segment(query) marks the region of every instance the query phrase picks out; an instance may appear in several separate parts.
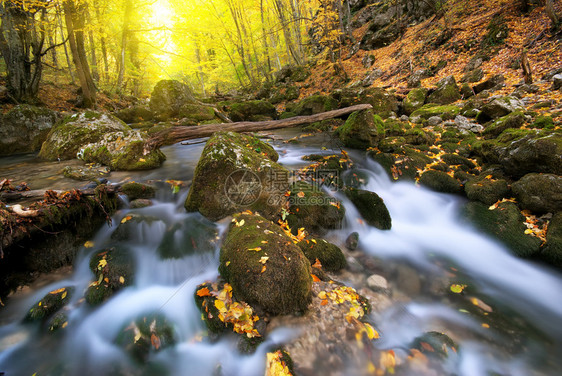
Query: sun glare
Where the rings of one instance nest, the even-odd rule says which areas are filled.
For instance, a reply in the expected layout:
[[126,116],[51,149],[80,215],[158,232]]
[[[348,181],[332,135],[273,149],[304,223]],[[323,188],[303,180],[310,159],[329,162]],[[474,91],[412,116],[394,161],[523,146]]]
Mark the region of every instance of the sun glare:
[[156,0],[152,5],[152,10],[151,23],[156,26],[166,26],[171,27],[173,22],[173,12],[168,1],[169,0]]

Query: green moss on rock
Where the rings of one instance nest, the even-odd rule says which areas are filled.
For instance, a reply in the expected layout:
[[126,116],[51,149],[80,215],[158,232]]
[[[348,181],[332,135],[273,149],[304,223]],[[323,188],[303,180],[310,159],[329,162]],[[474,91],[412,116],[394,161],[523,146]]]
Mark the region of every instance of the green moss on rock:
[[546,242],[543,246],[539,254],[537,255],[539,259],[549,264],[562,269],[562,211],[555,214],[550,221],[548,227],[546,235]]
[[98,251],[91,257],[89,265],[95,276],[96,280],[91,283],[86,292],[85,298],[87,303],[94,306],[102,303],[119,290],[131,284],[134,276],[133,259],[129,252],[120,248],[112,248]]
[[454,77],[452,76],[448,76],[443,79],[438,83],[435,91],[429,95],[427,101],[430,103],[435,103],[443,105],[449,104],[461,99],[460,89],[459,88]]
[[359,189],[349,188],[344,189],[345,194],[356,207],[360,214],[361,214],[368,224],[382,230],[391,230],[392,224],[390,214],[383,200],[376,193]]
[[52,291],[47,294],[37,303],[31,308],[29,310],[24,320],[27,321],[44,321],[57,312],[69,302],[71,297],[74,292],[74,287],[65,287],[60,289]]
[[428,90],[427,88],[417,88],[410,91],[406,97],[403,102],[403,106],[404,112],[408,115],[410,115],[417,110],[423,107],[427,96]]
[[462,192],[462,186],[460,182],[456,179],[448,175],[446,172],[433,170],[429,170],[424,172],[420,178],[419,182],[421,185],[438,192],[458,194]]
[[229,115],[233,121],[257,121],[259,116],[260,118],[259,120],[264,120],[263,116],[269,119],[276,118],[276,110],[274,105],[267,101],[261,100],[253,100],[255,101],[250,101],[234,103],[230,104],[229,109]]
[[443,120],[447,120],[454,119],[460,112],[460,108],[454,105],[441,105],[429,103],[419,109],[413,112],[410,116],[411,119],[419,118],[427,120],[431,117],[436,116],[440,116]]
[[238,299],[244,301],[253,306],[258,306],[272,314],[287,314],[305,310],[311,298],[312,281],[310,263],[299,248],[292,241],[278,226],[258,215],[238,214],[234,218],[220,252],[220,261],[219,272],[232,286],[234,296]]
[[150,199],[155,197],[156,191],[154,187],[148,185],[135,182],[128,182],[121,187],[121,191],[128,196],[129,200],[132,201],[139,199]]
[[338,107],[338,103],[334,98],[330,96],[318,95],[314,95],[309,97],[305,98],[298,103],[292,111],[294,113],[298,116],[307,116],[316,114],[328,111],[334,110]]
[[352,113],[345,123],[345,124],[338,128],[336,132],[346,147],[358,149],[366,149],[377,145],[380,140],[384,137],[385,131],[384,124],[382,120],[378,115],[374,115],[372,110],[364,110]]
[[522,127],[525,123],[525,117],[522,111],[516,111],[496,120],[491,124],[486,127],[483,133],[484,138],[495,138],[503,132],[508,129],[517,129]]
[[297,244],[310,262],[313,265],[318,259],[322,265],[322,268],[328,271],[336,272],[346,267],[347,263],[345,256],[339,247],[322,239],[309,239],[301,241]]
[[215,113],[213,108],[209,106],[206,106],[198,104],[191,104],[189,103],[182,106],[179,111],[178,118],[186,118],[191,119],[197,122],[201,122],[205,121],[214,120],[215,118]]
[[479,177],[468,181],[465,185],[465,192],[468,198],[473,201],[478,201],[487,205],[491,205],[504,198],[509,197],[510,191],[511,193],[507,180],[501,179],[485,178],[488,176],[483,174]]
[[531,173],[526,175],[518,181],[512,184],[513,193],[523,209],[526,209],[539,214],[550,213],[555,213],[562,210],[562,177],[554,174],[545,174]]

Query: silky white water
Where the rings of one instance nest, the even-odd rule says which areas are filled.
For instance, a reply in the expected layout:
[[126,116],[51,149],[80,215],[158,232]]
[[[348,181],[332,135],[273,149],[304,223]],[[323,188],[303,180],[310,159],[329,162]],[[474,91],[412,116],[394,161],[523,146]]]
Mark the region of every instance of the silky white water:
[[[185,188],[177,195],[161,194],[153,207],[136,210],[122,210],[113,217],[113,225],[103,227],[92,241],[96,245],[91,249],[82,249],[71,277],[39,289],[11,310],[12,321],[0,327],[0,371],[7,375],[161,375],[264,375],[266,351],[296,335],[293,331],[283,329],[275,332],[251,355],[240,355],[234,338],[225,338],[214,344],[205,337],[205,328],[193,298],[196,286],[205,281],[216,280],[220,239],[212,251],[191,253],[180,259],[162,260],[156,253],[168,230],[175,225],[181,225],[184,232],[198,231],[188,226],[202,220],[198,214],[187,214],[183,208],[186,192]],[[374,345],[381,349],[392,349],[405,358],[408,353],[408,345],[417,337],[431,330],[445,332],[459,344],[459,351],[443,361],[443,369],[450,374],[471,376],[491,374],[512,375],[556,375],[562,373],[562,363],[558,355],[562,354],[562,277],[560,273],[512,256],[503,246],[479,233],[459,218],[463,200],[455,196],[433,193],[409,183],[394,183],[378,165],[358,154],[357,161],[368,178],[363,189],[375,192],[384,199],[392,218],[392,230],[382,231],[359,222],[359,212],[337,192],[347,208],[345,227],[328,235],[343,242],[349,233],[358,231],[361,250],[382,263],[407,263],[420,273],[426,281],[451,273],[447,265],[455,265],[459,280],[473,288],[473,294],[495,308],[488,328],[482,326],[484,316],[475,314],[462,299],[455,300],[445,288],[441,295],[424,292],[400,299],[388,309],[374,312],[371,318],[382,336]],[[82,302],[82,293],[94,277],[89,268],[89,258],[96,250],[117,245],[124,246],[134,254],[135,278],[133,284],[119,292],[99,307],[91,308]],[[138,317],[153,313],[161,314],[172,323],[177,344],[152,355],[146,366],[135,363],[115,341],[120,332]],[[73,285],[76,291],[70,304],[68,325],[62,333],[51,334],[43,327],[21,323],[29,308],[51,290]],[[289,146],[277,145],[281,155],[280,162],[290,168],[306,164],[300,159],[303,154],[324,152],[315,146]],[[151,223],[139,222],[126,240],[112,240],[112,234],[125,216],[132,213],[155,218]],[[191,172],[198,158],[192,147],[178,146],[172,154],[181,158],[180,150],[188,150]],[[524,343],[512,346],[507,335],[510,331],[530,334]],[[165,168],[161,179],[174,179],[173,172]],[[226,224],[213,224],[219,236],[225,231]],[[174,238],[175,244],[181,244],[182,239]],[[191,173],[182,171],[182,177]]]

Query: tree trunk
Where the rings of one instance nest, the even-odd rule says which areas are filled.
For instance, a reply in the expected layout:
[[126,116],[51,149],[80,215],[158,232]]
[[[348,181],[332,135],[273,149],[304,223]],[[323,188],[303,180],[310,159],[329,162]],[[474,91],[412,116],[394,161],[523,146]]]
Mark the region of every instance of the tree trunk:
[[119,71],[117,84],[118,90],[122,90],[123,86],[125,70],[125,55],[127,47],[128,36],[131,17],[133,6],[132,0],[125,0],[124,7],[124,16],[122,29],[121,40],[121,47],[119,65]]
[[[92,74],[94,82],[99,82],[98,63],[97,64],[96,50],[93,29],[92,27],[89,27],[88,32],[89,45],[91,53],[90,52],[91,58]],[[85,13],[89,25],[92,25],[92,20],[89,9],[88,5],[86,3],[85,9]]]
[[560,24],[560,20],[557,15],[552,0],[546,0],[546,10],[547,14],[551,21],[552,25],[552,29],[556,29],[558,28]]
[[[102,52],[102,56],[104,63],[104,76],[106,81],[110,79],[108,77],[109,73],[109,70],[108,55],[107,51],[105,34],[104,33],[101,26],[100,26],[99,32],[100,34],[100,43]],[[97,22],[101,25],[101,19],[102,20],[99,9],[100,8],[96,7],[96,14]]]
[[[68,69],[72,84],[75,84],[75,78],[69,54],[68,52],[67,43],[65,43],[64,46],[65,55],[67,63]],[[65,40],[64,35],[64,28],[63,24],[62,17],[59,5],[57,3],[56,8],[56,17],[58,21],[58,25],[60,29],[61,37],[64,41]]]
[[369,104],[362,104],[309,116],[301,116],[280,120],[276,120],[253,122],[242,122],[215,124],[204,125],[195,127],[174,127],[163,130],[152,135],[146,143],[144,147],[144,153],[147,154],[151,151],[165,145],[171,145],[186,140],[207,137],[218,131],[245,132],[252,132],[279,129],[313,123],[349,114],[356,111],[367,110],[373,107]]
[[260,0],[261,23],[262,29],[262,33],[265,59],[267,64],[266,80],[271,82],[271,77],[272,67],[269,46],[268,39],[264,17],[264,11],[263,0]]
[[79,29],[84,26],[79,21],[80,15],[78,15],[73,0],[66,0],[63,4],[67,29],[69,36],[69,42],[74,62],[81,86],[83,102],[83,106],[87,108],[95,108],[96,104],[96,98],[95,89],[89,70],[87,59],[85,58],[83,29]]
[[525,49],[522,53],[521,58],[521,65],[523,70],[524,80],[526,84],[531,84],[533,83],[532,74],[532,70],[529,62],[527,56]]

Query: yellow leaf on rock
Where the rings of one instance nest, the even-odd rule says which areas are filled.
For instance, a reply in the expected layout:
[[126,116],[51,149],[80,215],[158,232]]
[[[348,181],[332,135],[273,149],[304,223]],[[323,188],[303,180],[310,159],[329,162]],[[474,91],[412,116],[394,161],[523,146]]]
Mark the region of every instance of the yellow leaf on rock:
[[261,263],[265,265],[265,264],[269,259],[269,257],[265,256],[264,256],[260,258],[259,263]]
[[466,285],[456,284],[454,284],[450,286],[450,290],[454,293],[460,294],[466,287]]
[[65,299],[67,295],[67,292],[66,291],[62,294],[61,299],[61,300]]
[[65,291],[65,288],[61,288],[50,292],[50,294],[55,295]]
[[94,245],[94,242],[90,241],[88,241],[84,243],[84,247],[86,248],[90,248],[94,247],[95,243]]
[[264,273],[266,271],[266,267],[265,264],[262,268],[261,273]]
[[125,278],[122,276],[120,276],[119,281],[122,285],[123,284],[125,283]]
[[254,251],[258,252],[262,250],[262,249],[261,247],[258,247],[254,248],[248,249],[248,251]]
[[129,215],[129,216],[124,217],[121,221],[121,224],[123,224],[127,222],[133,218],[133,217]]

